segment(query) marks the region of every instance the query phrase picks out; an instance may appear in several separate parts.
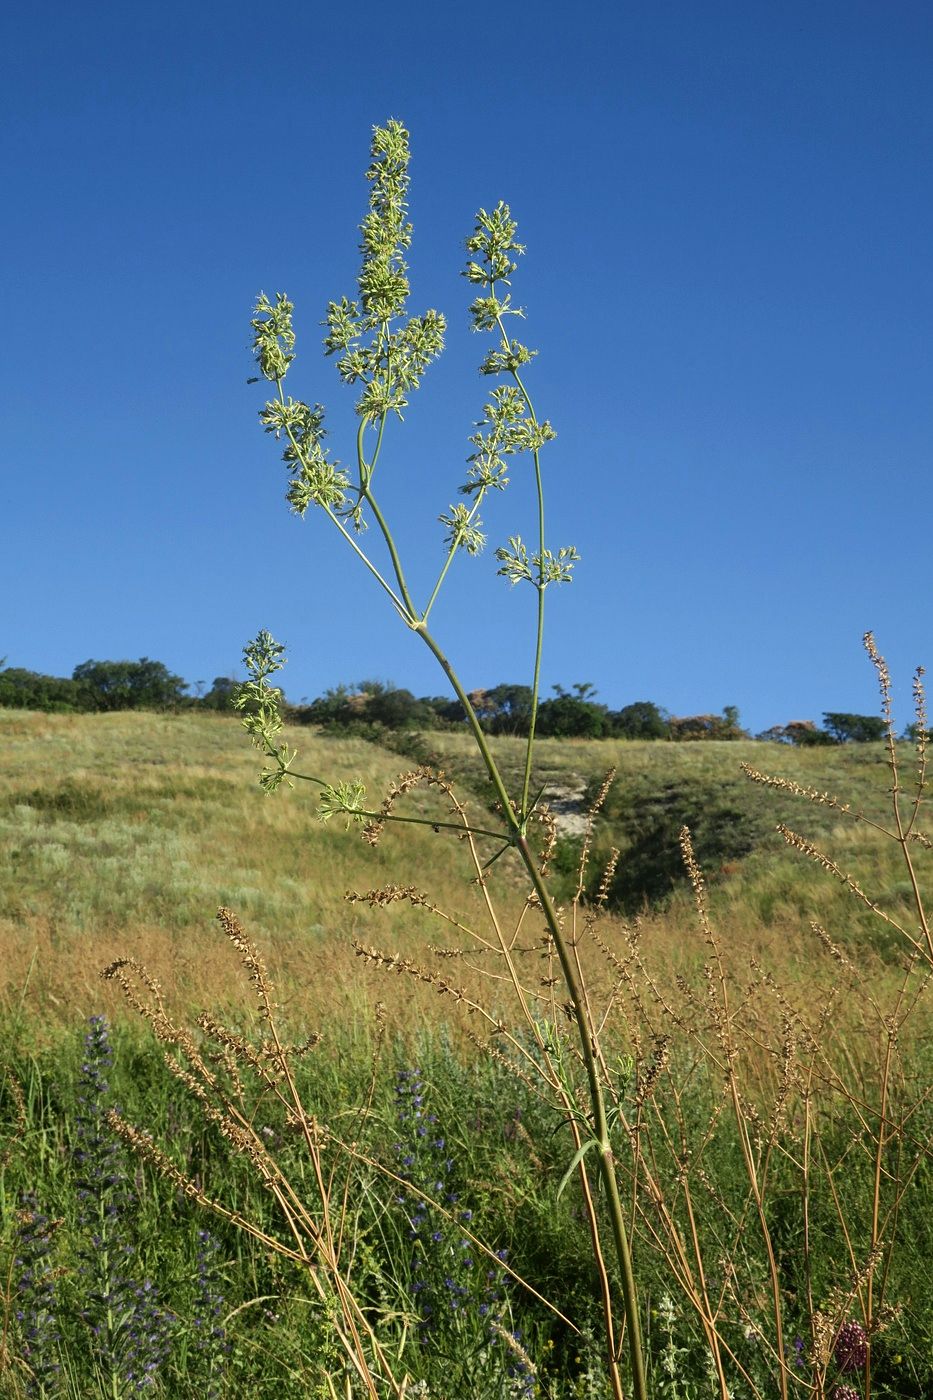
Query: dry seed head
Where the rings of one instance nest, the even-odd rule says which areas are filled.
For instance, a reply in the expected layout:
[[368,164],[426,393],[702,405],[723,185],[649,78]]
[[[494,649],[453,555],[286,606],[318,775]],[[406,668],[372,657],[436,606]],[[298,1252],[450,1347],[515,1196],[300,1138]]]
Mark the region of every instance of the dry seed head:
[[925,670],[923,666],[918,666],[915,672],[912,683],[912,690],[917,731],[916,744],[922,773],[929,733],[924,680]]
[[868,1328],[869,1335],[874,1336],[879,1334],[896,1322],[903,1312],[906,1305],[903,1300],[896,1303],[886,1303],[881,1306],[874,1315]]
[[[210,1104],[210,1100],[204,1079],[197,1076],[185,1065],[181,1063],[170,1053],[164,1052],[163,1058],[169,1072],[185,1086],[193,1096],[206,1108]],[[216,1082],[211,1074],[207,1080],[209,1087],[214,1089]]]
[[402,774],[391,783],[380,809],[380,815],[384,818],[389,817],[397,800],[415,789],[420,783],[428,781],[433,776],[430,770],[422,766]]
[[813,1366],[823,1370],[829,1365],[837,1326],[832,1316],[821,1310],[816,1309],[811,1320],[811,1339],[808,1358]]
[[[505,1032],[505,1027],[501,1025],[488,1038],[482,1038],[468,1024],[465,1028],[465,1035],[477,1049],[487,1055],[510,1074],[522,1082],[535,1097],[541,1099],[541,1092],[525,1071],[500,1049],[496,1042],[495,1035]],[[525,1130],[521,1129],[528,1139],[529,1148],[532,1141]]]
[[161,1148],[156,1145],[149,1134],[135,1127],[114,1110],[110,1110],[105,1117],[110,1129],[126,1143],[134,1153],[153,1166],[160,1175],[169,1180],[188,1197],[204,1205],[212,1204],[197,1184],[183,1173]]
[[246,970],[249,979],[253,984],[260,1002],[259,1015],[264,1018],[270,1018],[276,1006],[271,1000],[272,986],[263,960],[257,949],[231,910],[221,906],[216,916],[227,936],[237,951]]
[[513,1334],[509,1332],[494,1319],[491,1323],[492,1330],[497,1334],[522,1362],[531,1377],[537,1378],[537,1369],[528,1354]]
[[[100,972],[101,980],[115,980],[120,986],[129,1005],[147,1020],[152,1021],[154,1017],[160,1015],[164,1018],[161,1001],[161,986],[136,959],[128,957],[115,960]],[[129,969],[149,990],[157,1003],[156,1007],[143,1001],[138,995],[126,974]]]
[[890,675],[886,662],[877,649],[872,631],[867,631],[864,635],[863,640],[866,651],[876,671],[882,700],[882,711],[889,736],[893,738],[893,721],[891,705],[891,686]]
[[544,829],[544,840],[540,857],[540,868],[542,876],[548,876],[550,869],[550,863],[555,852],[558,836],[557,821],[549,807],[545,805],[536,811],[535,816]]
[[206,1035],[219,1044],[225,1053],[222,1061],[238,1084],[239,1076],[236,1066],[238,1060],[246,1061],[261,1077],[265,1078],[263,1065],[253,1048],[243,1037],[230,1031],[207,1012],[201,1012],[196,1019],[196,1024]]
[[644,1075],[640,1077],[635,1097],[635,1105],[640,1108],[646,1101],[652,1097],[660,1077],[666,1068],[669,1058],[669,1050],[671,1039],[670,1035],[662,1035],[655,1039],[650,1062]]
[[[117,981],[129,1005],[148,1022],[156,1038],[163,1046],[179,1049],[207,1085],[214,1088],[215,1078],[204,1062],[191,1035],[185,1028],[174,1026],[162,1006],[159,985],[135,959],[123,958],[115,961],[101,972],[101,979]],[[127,970],[133,972],[148,988],[156,999],[156,1005],[141,999],[127,974]],[[176,1076],[187,1071],[165,1050],[166,1063]]]
[[362,833],[363,839],[373,846],[377,845],[385,826],[386,821],[391,817],[396,802],[422,784],[436,787],[453,801],[455,812],[462,817],[463,812],[456,800],[443,772],[435,772],[424,765],[400,775],[392,782],[377,816],[370,820],[363,828]]
[[685,867],[693,890],[696,909],[700,924],[709,942],[712,943],[712,929],[709,921],[704,877],[695,856],[692,840],[689,829],[685,824],[680,831],[680,844]]
[[616,775],[616,770],[613,766],[607,773],[588,811],[587,816],[588,821],[591,825],[603,806]]
[[601,910],[605,908],[620,856],[620,849],[613,847],[603,872],[595,901],[596,906]]
[[16,1146],[23,1143],[26,1139],[27,1125],[26,1101],[21,1081],[13,1072],[7,1069],[5,1076],[14,1105],[14,1131],[10,1134],[9,1142],[0,1155],[0,1170],[9,1165]]
[[794,1027],[789,1017],[785,1014],[782,1018],[781,1075],[778,1085],[772,1111],[770,1140],[773,1145],[786,1123],[788,1100],[795,1083],[794,1068],[797,1057],[798,1045]]
[[856,881],[848,875],[829,857],[806,839],[783,824],[779,824],[776,828],[788,844],[813,860],[842,883],[855,897],[881,919],[903,933],[901,926],[885,912],[882,907],[868,897]]
[[804,797],[816,804],[826,806],[841,813],[851,814],[858,819],[861,813],[852,813],[850,804],[841,802],[827,791],[822,791],[807,785],[802,785],[793,780],[767,775],[753,768],[748,763],[742,762],[741,768],[745,775],[753,782],[796,796]]
[[873,1275],[884,1257],[885,1245],[883,1240],[878,1240],[866,1259],[862,1267],[854,1276],[849,1296],[849,1299],[859,1292]]
[[243,1091],[243,1083],[236,1057],[228,1047],[222,1047],[212,1059],[212,1063],[216,1063],[223,1068],[231,1083],[234,1096],[242,1099]]
[[437,906],[430,901],[427,895],[420,893],[414,885],[404,887],[394,884],[388,885],[362,893],[349,890],[344,897],[346,902],[355,903],[365,903],[374,908],[385,908],[394,903],[407,899],[412,905],[436,912]]
[[624,964],[601,936],[593,921],[587,920],[586,929],[590,937],[610,964],[620,973],[626,970],[631,957]]
[[475,1007],[464,991],[436,973],[417,964],[410,958],[402,957],[399,953],[387,954],[371,946],[366,946],[353,939],[352,946],[356,955],[366,961],[397,973],[410,975],[417,980],[434,987],[438,993],[451,995],[455,1000],[464,1002],[471,1008]]
[[108,1125],[131,1149],[134,1153],[147,1162],[162,1176],[169,1181],[189,1199],[212,1211],[253,1235],[261,1234],[261,1238],[273,1250],[299,1262],[299,1256],[273,1238],[258,1231],[254,1223],[205,1194],[197,1182],[185,1175],[175,1164],[153,1141],[151,1136],[126,1121],[113,1109],[107,1115]]

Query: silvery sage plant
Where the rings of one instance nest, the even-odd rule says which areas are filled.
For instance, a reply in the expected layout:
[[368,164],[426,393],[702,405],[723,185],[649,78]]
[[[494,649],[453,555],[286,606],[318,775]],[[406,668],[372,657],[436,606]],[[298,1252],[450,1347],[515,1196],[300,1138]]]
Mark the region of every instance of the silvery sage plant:
[[[271,680],[284,664],[284,648],[264,631],[244,650],[248,678],[234,700],[254,741],[268,760],[261,780],[267,792],[301,777],[320,788],[319,816],[363,824],[371,840],[386,821],[420,822],[475,838],[497,838],[499,854],[512,849],[524,866],[564,983],[566,1016],[576,1029],[578,1056],[585,1070],[587,1111],[581,1112],[565,1081],[566,1067],[554,1025],[526,1017],[549,1084],[557,1090],[577,1148],[570,1168],[580,1173],[601,1278],[610,1376],[616,1396],[623,1396],[609,1284],[602,1262],[597,1215],[586,1172],[593,1159],[603,1189],[618,1268],[635,1400],[648,1397],[630,1245],[613,1156],[611,1088],[577,963],[548,887],[545,860],[531,840],[532,823],[547,820],[532,782],[547,592],[551,586],[570,581],[578,555],[573,545],[550,549],[545,539],[545,495],[540,454],[556,434],[548,421],[538,417],[524,375],[536,353],[510,333],[523,310],[512,303],[511,280],[523,251],[508,204],[479,210],[466,246],[468,258],[463,274],[476,292],[469,311],[473,330],[494,337],[479,370],[493,386],[470,441],[459,499],[438,516],[444,531],[440,568],[423,601],[417,600],[395,537],[375,490],[375,481],[387,432],[402,415],[427,369],[442,351],[447,321],[435,309],[411,317],[406,309],[410,289],[405,258],[413,236],[407,213],[409,134],[397,119],[374,129],[368,171],[369,207],[360,227],[362,260],[357,296],[328,303],[324,354],[335,357],[339,378],[357,391],[358,424],[352,465],[344,466],[329,453],[323,408],[285,394],[285,384],[295,357],[294,305],[285,294],[258,298],[252,323],[259,374],[276,390],[259,415],[265,430],[280,441],[290,478],[286,498],[299,516],[314,508],[336,529],[401,621],[432,651],[462,707],[496,797],[500,828],[476,827],[465,819],[439,823],[434,816],[399,816],[393,798],[416,787],[410,774],[378,811],[369,808],[363,786],[296,772],[295,753],[283,739],[282,692]],[[530,459],[537,505],[534,541],[529,544],[517,533],[495,550],[499,574],[510,583],[530,586],[535,600],[535,644],[530,727],[521,778],[514,793],[507,786],[464,685],[430,625],[432,612],[457,555],[478,555],[485,544],[480,511],[487,496],[508,486],[509,459],[520,453]],[[377,542],[377,552],[368,547],[368,528]]]

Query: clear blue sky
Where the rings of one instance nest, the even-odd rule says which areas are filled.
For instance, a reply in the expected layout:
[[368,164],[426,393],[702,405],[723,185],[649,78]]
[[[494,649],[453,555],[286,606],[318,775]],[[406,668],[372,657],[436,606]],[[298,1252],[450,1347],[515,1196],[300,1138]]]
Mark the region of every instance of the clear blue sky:
[[[438,515],[453,499],[488,382],[475,373],[485,346],[467,331],[468,284],[458,275],[476,207],[510,201],[528,251],[514,285],[528,342],[540,350],[528,382],[560,436],[547,452],[551,546],[574,543],[583,557],[573,586],[551,592],[545,682],[592,681],[610,706],[648,698],[681,715],[736,705],[751,729],[837,710],[876,711],[875,683],[859,638],[871,626],[900,683],[899,723],[909,720],[912,666],[933,660],[930,582],[933,416],[933,11],[926,2],[638,3],[472,7],[439,3],[59,3],[4,6],[0,37],[4,364],[0,391],[0,652],[10,664],[66,676],[84,659],[157,658],[192,682],[230,673],[260,626],[289,643],[285,690],[294,700],[367,675],[441,694],[444,679],[418,640],[403,631],[317,515],[298,522],[283,503],[284,470],[257,422],[263,386],[250,386],[249,315],[256,292],[286,290],[295,302],[300,348],[290,390],[327,406],[337,456],[351,455],[352,398],[321,353],[319,323],[327,300],[354,292],[371,126],[395,115],[412,130],[412,311],[436,306],[450,318],[449,346],[383,453],[385,500],[423,586],[440,558]],[[488,516],[491,546],[478,561],[463,560],[434,621],[469,687],[529,678],[533,593],[496,579],[492,546],[534,525],[522,473]]]

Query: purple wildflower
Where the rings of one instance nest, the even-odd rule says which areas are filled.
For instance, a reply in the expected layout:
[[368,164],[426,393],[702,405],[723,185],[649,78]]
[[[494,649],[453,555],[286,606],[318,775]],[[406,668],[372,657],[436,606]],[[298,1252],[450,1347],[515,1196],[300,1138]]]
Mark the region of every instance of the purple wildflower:
[[153,1283],[137,1278],[131,1265],[135,1251],[133,1224],[137,1195],[124,1147],[107,1125],[106,1114],[112,1106],[106,1074],[113,1060],[106,1019],[97,1015],[90,1019],[79,1083],[76,1148],[73,1155],[79,1226],[83,1238],[78,1251],[84,1306],[82,1312],[96,1364],[131,1392],[144,1392],[155,1385],[158,1372],[169,1352],[174,1321],[162,1307]]
[[863,1369],[866,1363],[868,1352],[868,1339],[863,1327],[856,1321],[850,1320],[842,1326],[836,1339],[833,1352],[834,1359],[840,1370],[845,1374]]
[[192,1320],[197,1336],[196,1348],[202,1359],[206,1373],[206,1385],[202,1393],[205,1400],[218,1400],[222,1393],[228,1357],[232,1348],[221,1319],[225,1300],[213,1278],[220,1246],[208,1230],[200,1230],[198,1234],[199,1244],[195,1303]]
[[52,1264],[53,1240],[58,1222],[52,1221],[40,1211],[35,1193],[27,1192],[21,1196],[15,1238],[15,1266],[18,1272],[16,1287],[16,1316],[21,1333],[23,1358],[28,1368],[26,1395],[42,1396],[47,1393],[60,1369],[56,1350],[60,1339],[57,1317],[55,1275]]

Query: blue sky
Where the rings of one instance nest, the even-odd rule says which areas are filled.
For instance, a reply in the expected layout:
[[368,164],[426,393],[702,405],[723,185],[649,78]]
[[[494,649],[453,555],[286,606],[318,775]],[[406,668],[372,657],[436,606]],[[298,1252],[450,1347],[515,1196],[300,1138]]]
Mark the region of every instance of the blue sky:
[[[284,688],[294,700],[367,675],[442,694],[444,678],[417,639],[403,631],[321,518],[289,515],[277,450],[257,425],[263,387],[250,385],[249,316],[256,292],[288,291],[300,339],[290,391],[327,406],[336,456],[351,455],[352,399],[319,349],[325,303],[354,290],[371,126],[395,115],[412,131],[412,312],[436,306],[450,319],[448,347],[383,450],[384,499],[423,591],[441,559],[438,515],[453,499],[488,384],[475,373],[486,346],[467,331],[468,284],[458,275],[476,207],[509,201],[528,251],[513,285],[537,359],[528,386],[560,436],[546,451],[550,545],[575,544],[582,557],[573,586],[550,592],[545,683],[591,681],[612,707],[648,698],[681,715],[736,705],[752,730],[833,710],[876,711],[876,690],[859,639],[870,626],[893,668],[906,723],[912,667],[933,660],[929,551],[933,425],[933,12],[926,3],[658,3],[517,7],[234,3],[5,6],[0,28],[0,90],[6,364],[0,389],[0,652],[10,664],[66,676],[82,660],[155,657],[193,683],[235,670],[243,644],[263,626],[290,646]],[[491,546],[479,560],[462,560],[432,618],[469,688],[529,678],[533,593],[496,578],[492,548],[512,533],[534,534],[526,467],[487,516]]]

